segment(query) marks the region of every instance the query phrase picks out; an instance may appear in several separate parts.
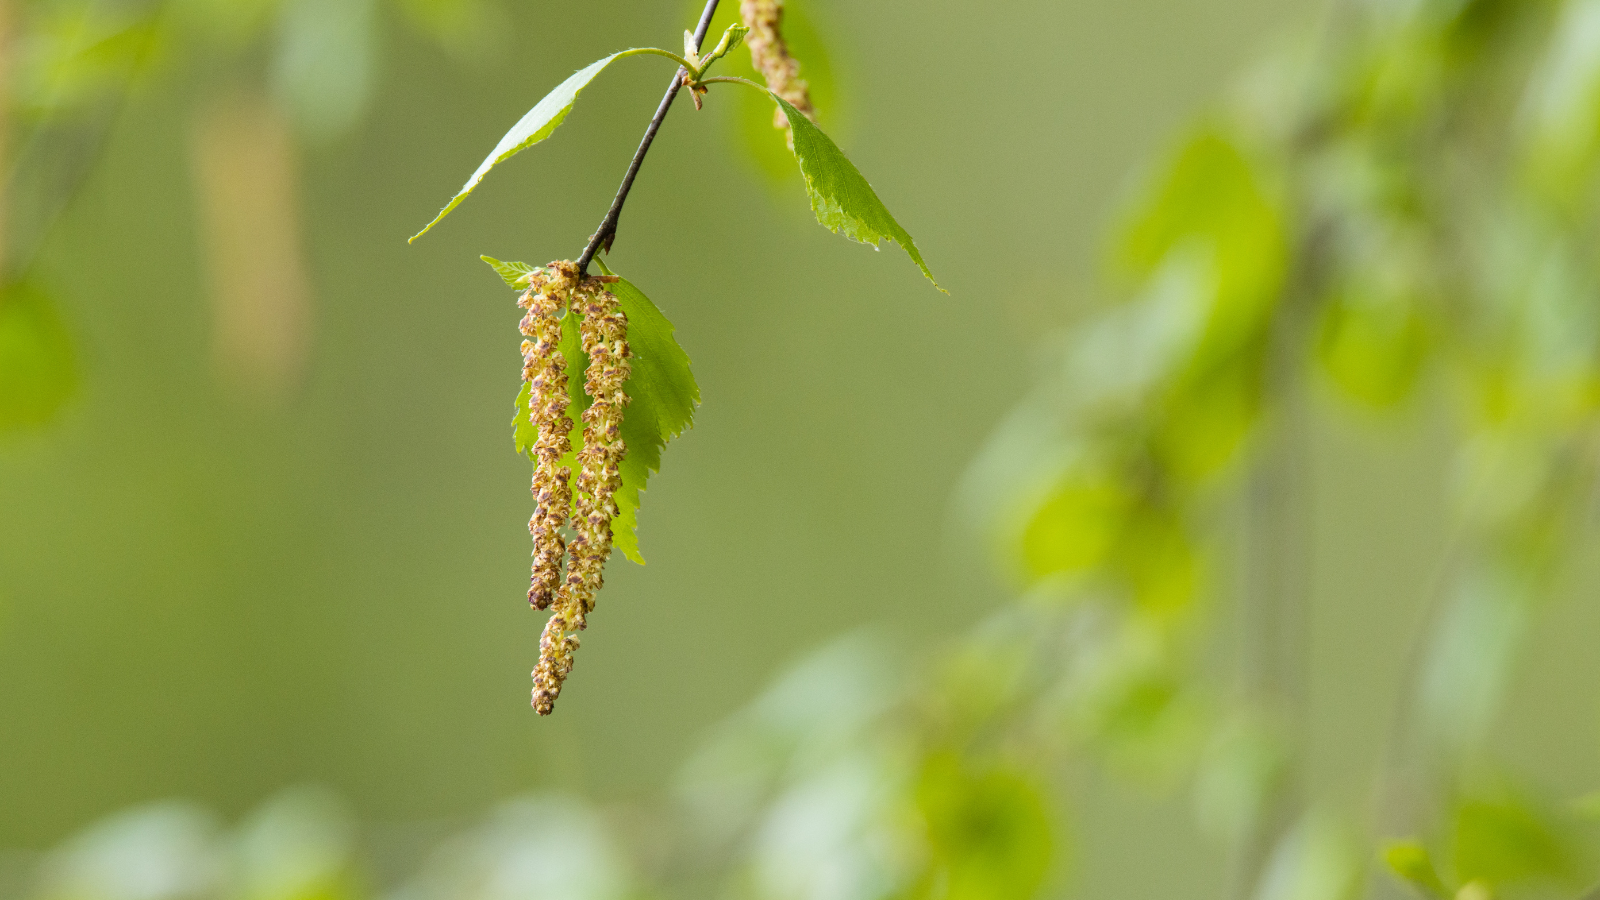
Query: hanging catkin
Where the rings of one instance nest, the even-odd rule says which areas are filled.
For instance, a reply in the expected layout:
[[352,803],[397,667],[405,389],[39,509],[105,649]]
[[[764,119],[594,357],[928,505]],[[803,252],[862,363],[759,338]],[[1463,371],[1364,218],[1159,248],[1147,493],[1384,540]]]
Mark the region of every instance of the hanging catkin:
[[559,349],[561,330],[559,315],[566,308],[578,282],[576,266],[569,262],[557,262],[532,274],[528,291],[523,294],[519,304],[528,311],[521,323],[524,380],[530,384],[529,419],[538,432],[533,448],[535,467],[531,488],[537,507],[528,525],[533,541],[532,577],[528,598],[534,609],[548,609],[561,583],[561,567],[566,548],[561,532],[571,505],[570,469],[558,464],[570,449],[570,424],[566,412],[570,402],[566,363]]
[[569,558],[565,581],[553,601],[552,614],[542,635],[540,661],[533,673],[532,705],[539,714],[548,716],[573,665],[573,655],[579,645],[578,633],[586,627],[586,618],[603,583],[603,566],[612,549],[612,523],[618,512],[614,496],[621,483],[620,467],[626,448],[620,436],[624,408],[629,399],[622,389],[630,374],[627,322],[616,296],[605,287],[613,278],[590,277],[583,280],[572,294],[571,313],[579,316],[579,332],[588,361],[584,387],[592,402],[583,415],[583,446],[578,455],[579,466],[573,527],[576,532],[568,548]]
[[[800,63],[791,56],[781,30],[784,11],[783,0],[741,0],[741,13],[744,23],[750,30],[746,40],[755,67],[762,73],[768,88],[809,118],[815,120],[816,116],[810,97],[808,84],[799,77]],[[774,126],[785,131],[789,145],[793,150],[793,134],[786,116],[779,110],[774,113]]]

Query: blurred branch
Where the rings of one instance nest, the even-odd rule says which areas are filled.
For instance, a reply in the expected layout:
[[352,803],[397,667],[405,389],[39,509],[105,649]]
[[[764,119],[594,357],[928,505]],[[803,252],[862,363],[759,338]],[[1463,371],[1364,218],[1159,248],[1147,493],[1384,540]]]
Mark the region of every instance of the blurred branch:
[[1249,558],[1242,608],[1242,687],[1248,702],[1260,706],[1285,742],[1287,764],[1239,849],[1234,872],[1236,897],[1255,893],[1266,876],[1277,843],[1289,833],[1306,801],[1304,786],[1297,783],[1304,770],[1304,754],[1308,742],[1307,691],[1314,539],[1307,524],[1311,517],[1309,417],[1306,410],[1304,349],[1310,343],[1316,305],[1326,289],[1330,234],[1327,222],[1312,222],[1298,241],[1293,269],[1267,339],[1262,400],[1267,412],[1263,445],[1246,488],[1246,553]]
[[[657,134],[681,87],[686,70],[680,67],[674,74],[671,82],[643,137],[611,206],[577,262],[580,274],[585,274],[596,253],[603,249],[609,253],[620,219],[620,214],[643,162]],[[708,0],[694,35],[696,51],[702,46],[720,0]]]
[[[84,189],[90,177],[107,155],[111,132],[130,103],[135,76],[156,47],[158,27],[147,29],[137,51],[132,55],[114,97],[101,105],[102,111],[88,124],[52,122],[49,117],[31,126],[25,142],[11,142],[12,110],[16,102],[11,87],[16,76],[14,45],[18,23],[10,0],[0,0],[0,78],[5,87],[0,93],[0,181],[0,273],[21,275],[31,268],[43,245]],[[29,184],[44,185],[47,179],[31,173],[34,165],[52,165],[61,173],[43,193],[49,194],[39,203],[34,227],[22,228],[17,213],[22,194],[18,189]],[[150,21],[158,23],[169,14],[170,4],[162,0],[149,9]],[[18,238],[26,232],[26,240]]]

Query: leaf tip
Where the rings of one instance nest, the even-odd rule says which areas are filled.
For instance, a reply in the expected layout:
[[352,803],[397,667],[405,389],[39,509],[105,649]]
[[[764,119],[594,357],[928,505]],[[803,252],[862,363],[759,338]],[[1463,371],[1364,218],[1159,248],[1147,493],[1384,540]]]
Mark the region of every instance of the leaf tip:
[[419,238],[428,233],[443,217],[445,213],[441,213],[440,215],[431,221],[421,230],[409,238],[407,242],[409,244],[413,243]]

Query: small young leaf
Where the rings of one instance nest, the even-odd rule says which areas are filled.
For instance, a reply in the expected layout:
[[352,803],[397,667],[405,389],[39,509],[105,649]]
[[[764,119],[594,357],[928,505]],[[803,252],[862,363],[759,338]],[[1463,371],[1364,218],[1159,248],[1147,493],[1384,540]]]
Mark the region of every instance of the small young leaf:
[[684,30],[684,56],[688,61],[697,66],[701,64],[698,56],[699,42],[692,31]]
[[[623,389],[629,398],[620,433],[627,450],[621,466],[622,485],[614,496],[620,512],[612,524],[614,546],[635,563],[644,564],[636,535],[639,498],[653,472],[659,471],[662,451],[666,443],[690,427],[699,395],[688,357],[673,337],[673,326],[652,302],[627,280],[610,285],[627,317],[632,372]],[[572,468],[575,489],[578,450],[582,447],[581,414],[592,402],[583,389],[587,359],[579,339],[576,318],[569,314],[563,318],[560,350],[568,366],[572,450],[561,464]],[[530,386],[524,382],[516,403],[514,438],[519,452],[526,454],[538,436],[530,421]],[[597,258],[596,262],[607,275],[613,274]]]
[[876,248],[883,239],[891,240],[901,245],[926,277],[942,291],[910,236],[894,218],[859,171],[830,139],[807,117],[774,92],[773,97],[792,127],[794,138],[794,153],[803,174],[814,211],[820,224],[832,231]]
[[706,56],[705,64],[720,59],[743,44],[744,40],[750,29],[742,24],[735,24],[729,26],[724,32],[720,40],[711,53]]
[[509,287],[516,289],[525,289],[529,283],[529,276],[540,269],[521,262],[506,262],[484,255],[479,258],[492,267],[496,271]]
[[571,76],[537,103],[502,139],[469,179],[461,190],[425,228],[409,240],[413,241],[426,233],[463,201],[493,167],[521,151],[547,138],[563,121],[572,108],[579,94],[604,68],[622,54],[618,53],[599,60]]

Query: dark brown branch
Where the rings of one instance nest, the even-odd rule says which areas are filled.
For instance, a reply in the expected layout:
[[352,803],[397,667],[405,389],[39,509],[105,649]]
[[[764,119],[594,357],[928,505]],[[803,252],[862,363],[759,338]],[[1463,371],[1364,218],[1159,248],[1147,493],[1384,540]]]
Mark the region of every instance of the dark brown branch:
[[[646,131],[611,206],[577,262],[580,275],[587,275],[587,269],[597,252],[603,249],[609,251],[616,232],[621,212],[646,155],[677,94],[681,88],[686,70],[680,67],[677,71]],[[694,35],[696,52],[702,46],[720,0],[708,0]]]

